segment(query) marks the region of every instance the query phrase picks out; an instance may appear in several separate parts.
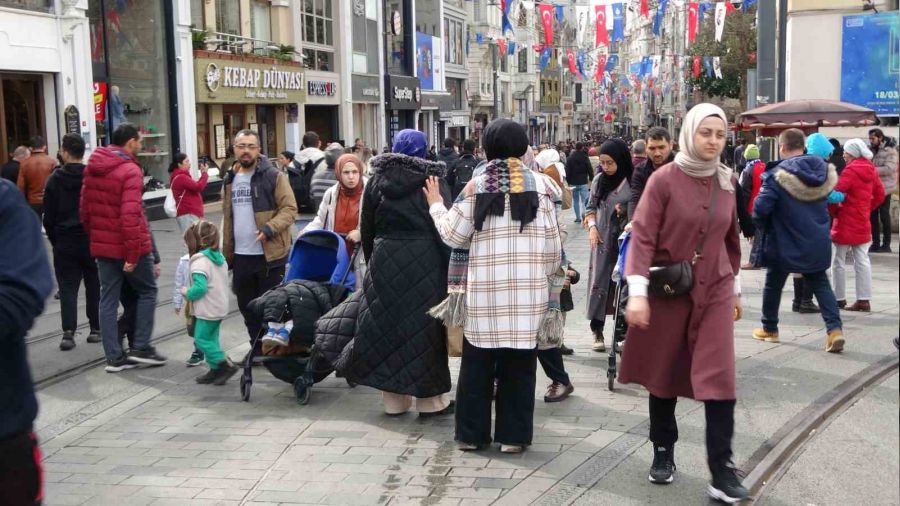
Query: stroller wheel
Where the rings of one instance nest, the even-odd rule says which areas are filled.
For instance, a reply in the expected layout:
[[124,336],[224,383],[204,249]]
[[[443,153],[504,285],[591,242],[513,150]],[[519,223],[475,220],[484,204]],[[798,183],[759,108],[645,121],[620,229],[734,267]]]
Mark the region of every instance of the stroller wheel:
[[247,378],[243,373],[240,379],[240,390],[242,399],[244,402],[248,402],[250,398],[250,393],[252,381]]
[[304,405],[308,404],[311,393],[311,388],[305,379],[301,376],[296,379],[293,385],[297,401],[300,405]]

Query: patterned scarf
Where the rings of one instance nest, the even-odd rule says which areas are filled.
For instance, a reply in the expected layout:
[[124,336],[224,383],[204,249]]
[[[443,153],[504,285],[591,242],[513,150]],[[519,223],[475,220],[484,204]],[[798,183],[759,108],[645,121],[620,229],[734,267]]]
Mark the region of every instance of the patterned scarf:
[[482,231],[484,220],[490,215],[502,217],[505,211],[506,195],[510,197],[511,218],[520,222],[520,232],[535,219],[539,205],[539,200],[536,188],[535,177],[531,170],[523,164],[519,158],[512,157],[504,160],[496,159],[486,165],[483,172],[484,177],[476,179],[475,191],[476,197],[474,214],[475,230]]

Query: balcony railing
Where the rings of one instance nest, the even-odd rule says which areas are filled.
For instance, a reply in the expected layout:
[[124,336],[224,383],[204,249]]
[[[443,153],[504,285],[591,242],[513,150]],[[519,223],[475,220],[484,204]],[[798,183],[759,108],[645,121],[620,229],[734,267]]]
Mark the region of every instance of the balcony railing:
[[272,41],[251,38],[224,32],[212,32],[196,29],[192,29],[193,44],[195,49],[245,56],[254,56],[267,57],[290,61],[301,59],[292,46],[282,46]]

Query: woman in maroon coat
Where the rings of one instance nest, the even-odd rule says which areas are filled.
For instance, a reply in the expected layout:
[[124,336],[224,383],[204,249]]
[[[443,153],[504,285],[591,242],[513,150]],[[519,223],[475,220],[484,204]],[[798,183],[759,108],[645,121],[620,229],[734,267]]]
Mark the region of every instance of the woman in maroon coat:
[[[650,179],[635,213],[631,243],[626,260],[626,271],[629,293],[626,318],[630,326],[619,381],[623,383],[639,383],[649,390],[650,437],[654,447],[654,459],[649,478],[652,483],[671,484],[675,468],[673,449],[678,434],[675,413],[676,397],[686,397],[705,402],[708,463],[713,478],[707,492],[714,498],[728,502],[740,501],[749,495],[731,465],[735,398],[734,320],[741,315],[739,276],[741,256],[732,170],[718,161],[725,144],[727,121],[722,109],[712,104],[699,104],[686,114],[680,138],[681,151],[672,162],[658,169]],[[693,259],[704,236],[700,254],[693,263],[693,287],[688,294],[663,298],[648,294],[650,266],[664,266]]]

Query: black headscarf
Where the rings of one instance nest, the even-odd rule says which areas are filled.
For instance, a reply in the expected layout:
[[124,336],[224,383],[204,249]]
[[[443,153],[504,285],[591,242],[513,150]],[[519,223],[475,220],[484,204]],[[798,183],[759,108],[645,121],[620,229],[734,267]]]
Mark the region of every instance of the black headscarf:
[[517,158],[524,155],[529,144],[528,136],[523,126],[513,121],[505,119],[497,119],[488,124],[483,133],[483,139],[482,143],[488,160],[505,159],[513,157]]
[[630,181],[633,171],[633,167],[630,153],[627,144],[621,140],[617,139],[611,139],[604,142],[600,148],[599,154],[611,157],[615,162],[617,166],[617,170],[615,174],[609,176],[599,168],[599,181],[598,188],[593,192],[592,199],[595,206],[604,200],[609,193],[613,191],[626,179]]

